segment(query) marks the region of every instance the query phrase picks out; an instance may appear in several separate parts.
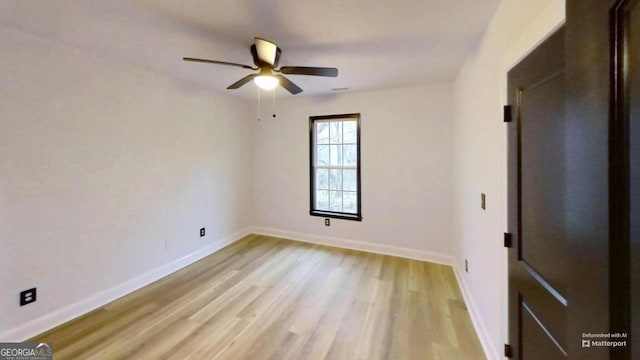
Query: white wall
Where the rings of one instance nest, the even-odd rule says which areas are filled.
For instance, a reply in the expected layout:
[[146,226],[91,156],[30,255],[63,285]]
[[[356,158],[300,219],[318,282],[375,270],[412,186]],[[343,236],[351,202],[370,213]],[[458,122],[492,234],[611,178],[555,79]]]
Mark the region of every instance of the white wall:
[[[7,27],[0,27],[0,238],[0,341],[21,340],[134,288],[195,258],[183,258],[191,253],[199,256],[240,235],[251,223],[252,196],[251,192],[252,118],[244,103],[178,82],[141,68],[121,64]],[[34,286],[38,288],[38,302],[24,307],[18,307],[18,292]],[[200,227],[207,227],[207,237],[199,238]],[[139,277],[159,268],[163,271]]]
[[[506,228],[506,128],[502,121],[502,106],[506,104],[506,74],[510,68],[564,21],[564,0],[503,0],[482,38],[476,51],[468,59],[458,74],[454,84],[453,122],[454,234],[454,250],[456,266],[461,270],[464,266],[464,258],[469,260],[469,273],[462,276],[463,286],[469,295],[470,304],[486,350],[491,358],[502,358],[499,353],[507,339],[506,266],[506,251],[502,246],[502,235]],[[483,191],[487,196],[487,211],[480,210],[480,195]]]
[[[408,256],[429,257],[437,261],[448,261],[441,255],[451,253],[451,146],[450,139],[451,117],[451,84],[437,84],[433,85],[365,92],[341,93],[330,96],[297,97],[276,102],[276,119],[269,116],[270,105],[264,105],[262,121],[255,122],[254,185],[255,224],[263,232],[307,240],[319,239],[323,242],[378,251],[412,249]],[[361,113],[362,222],[333,219],[331,227],[325,227],[322,218],[309,215],[309,139],[308,116],[337,114]]]

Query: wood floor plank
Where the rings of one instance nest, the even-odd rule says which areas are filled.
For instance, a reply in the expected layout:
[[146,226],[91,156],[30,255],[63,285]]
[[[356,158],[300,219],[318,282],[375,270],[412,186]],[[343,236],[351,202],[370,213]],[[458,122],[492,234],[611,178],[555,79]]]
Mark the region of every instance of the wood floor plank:
[[42,334],[29,341],[53,341],[55,359],[272,359],[276,360],[295,359],[365,360],[386,359],[485,359],[451,267],[414,260],[305,243],[259,235],[249,236],[183,269],[81,317]]

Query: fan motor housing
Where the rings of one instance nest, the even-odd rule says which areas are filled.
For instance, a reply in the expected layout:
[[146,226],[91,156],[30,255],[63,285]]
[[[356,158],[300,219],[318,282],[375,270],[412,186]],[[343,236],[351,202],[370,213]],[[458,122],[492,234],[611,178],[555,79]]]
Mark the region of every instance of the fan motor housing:
[[270,64],[259,59],[257,52],[256,46],[257,45],[253,44],[250,49],[253,59],[254,64],[258,67],[261,68],[266,67],[264,66],[271,68],[275,68],[279,65],[279,61],[281,53],[281,48],[277,47],[276,50],[275,60],[273,65]]

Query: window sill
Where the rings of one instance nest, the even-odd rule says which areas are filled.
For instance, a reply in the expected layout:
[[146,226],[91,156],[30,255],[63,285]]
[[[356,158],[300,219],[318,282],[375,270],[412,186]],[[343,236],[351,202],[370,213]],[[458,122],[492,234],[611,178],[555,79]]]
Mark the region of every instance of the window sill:
[[358,221],[362,221],[362,216],[359,214],[352,214],[340,213],[325,211],[312,210],[310,213],[311,216],[315,216],[327,218],[333,218],[347,220]]

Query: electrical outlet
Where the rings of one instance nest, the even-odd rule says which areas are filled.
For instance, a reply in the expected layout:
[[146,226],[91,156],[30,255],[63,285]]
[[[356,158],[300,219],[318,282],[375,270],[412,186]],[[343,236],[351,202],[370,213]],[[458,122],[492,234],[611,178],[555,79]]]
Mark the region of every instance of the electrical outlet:
[[36,287],[20,292],[20,306],[24,306],[31,303],[36,301]]
[[325,218],[325,226],[330,226],[330,220],[329,218]]
[[465,259],[465,272],[468,273],[468,261],[469,260]]
[[484,210],[486,210],[486,195],[483,193],[481,193],[481,208]]
[[205,228],[201,228],[200,231],[200,237],[204,237],[205,235]]

